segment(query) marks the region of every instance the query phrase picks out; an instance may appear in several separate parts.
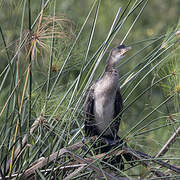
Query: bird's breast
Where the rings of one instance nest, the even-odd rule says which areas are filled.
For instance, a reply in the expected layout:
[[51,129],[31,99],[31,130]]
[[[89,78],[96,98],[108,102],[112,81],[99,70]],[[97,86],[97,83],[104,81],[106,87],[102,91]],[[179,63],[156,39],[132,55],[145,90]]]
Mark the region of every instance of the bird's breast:
[[115,95],[116,92],[119,84],[118,81],[118,73],[116,76],[110,73],[111,74],[105,74],[104,77],[97,82],[95,88],[95,92],[99,99],[99,95],[100,97],[104,96],[106,97],[107,96],[111,96]]
[[[114,113],[114,107],[115,99],[118,83],[111,84],[114,82],[106,80],[107,81],[97,83],[94,92],[95,97],[94,102],[94,110],[95,120],[98,128],[100,132],[104,131],[111,123],[113,119]],[[108,135],[112,133],[111,130],[111,128],[109,128],[104,134],[104,135]]]
[[[107,99],[102,97],[102,98],[95,99],[94,109],[95,121],[96,124],[100,133],[102,132],[108,127],[110,127],[111,121],[112,123],[114,112],[114,99],[112,96],[111,101]],[[112,129],[108,128],[104,134],[104,135],[108,135],[111,134],[111,130]]]

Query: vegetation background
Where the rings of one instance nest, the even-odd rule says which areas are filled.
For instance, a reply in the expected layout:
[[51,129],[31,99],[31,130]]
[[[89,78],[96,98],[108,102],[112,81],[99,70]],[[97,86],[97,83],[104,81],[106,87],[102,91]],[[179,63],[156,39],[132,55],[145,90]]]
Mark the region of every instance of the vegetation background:
[[[127,1],[121,0],[110,1],[106,0],[67,0],[43,0],[39,1],[31,0],[18,1],[2,0],[0,4],[0,60],[1,64],[0,69],[0,155],[0,174],[2,178],[9,177],[19,173],[19,176],[41,157],[48,157],[54,152],[81,140],[83,136],[83,104],[88,88],[93,80],[102,74],[109,50],[122,42],[132,47],[125,60],[119,64],[120,81],[124,103],[123,119],[120,128],[119,135],[127,142],[128,146],[153,156],[157,155],[160,150],[171,136],[178,130],[180,119],[180,106],[179,102],[180,86],[180,45],[180,26],[179,22],[180,12],[180,0],[174,0],[131,0]],[[127,162],[127,167],[123,173],[114,168],[112,171],[118,176],[123,176],[146,179],[153,179],[154,175],[151,170],[155,165],[151,164],[149,168],[145,168],[140,164],[132,168]],[[40,170],[36,170],[36,177],[47,179],[55,176],[60,179],[65,178],[71,172],[65,172],[57,167],[66,166],[72,158],[66,156],[47,167],[51,170],[48,174]],[[180,167],[180,154],[179,150],[180,144],[177,136],[173,144],[162,159]],[[73,178],[81,178],[88,174],[90,178],[92,172],[83,167]],[[178,175],[162,167],[162,172],[176,178]],[[40,120],[33,130],[33,125],[40,116]],[[75,151],[74,153],[83,156],[83,151]],[[103,166],[96,162],[94,164],[102,170]],[[20,151],[17,157],[18,147]]]

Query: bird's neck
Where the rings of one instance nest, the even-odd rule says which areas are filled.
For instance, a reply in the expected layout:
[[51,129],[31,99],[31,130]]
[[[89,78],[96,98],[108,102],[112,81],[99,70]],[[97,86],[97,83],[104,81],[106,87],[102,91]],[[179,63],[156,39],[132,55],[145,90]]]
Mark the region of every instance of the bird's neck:
[[116,70],[117,72],[115,65],[107,64],[105,70],[105,72],[112,72]]
[[102,79],[106,81],[106,84],[108,80],[109,83],[111,88],[112,85],[113,88],[115,88],[113,87],[118,85],[119,74],[117,69],[116,68],[116,63],[112,63],[114,62],[113,59],[109,58],[107,62],[107,63],[104,74],[103,75]]
[[105,80],[107,76],[108,77],[109,77],[112,82],[114,83],[118,81],[119,75],[118,71],[115,66],[114,66],[107,64],[105,69],[104,76]]
[[114,72],[115,69],[116,71],[116,64],[112,56],[109,56],[107,62],[105,70],[105,72]]

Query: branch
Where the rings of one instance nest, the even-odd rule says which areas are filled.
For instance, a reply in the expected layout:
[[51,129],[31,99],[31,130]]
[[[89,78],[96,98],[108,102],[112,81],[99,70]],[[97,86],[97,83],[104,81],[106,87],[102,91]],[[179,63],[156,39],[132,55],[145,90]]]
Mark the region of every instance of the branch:
[[162,166],[167,168],[179,174],[180,174],[180,168],[177,167],[173,165],[167,163],[160,160],[158,160],[144,153],[137,151],[135,151],[129,148],[125,147],[124,150],[125,150],[133,156],[138,159],[142,160],[146,159],[145,160],[151,161]]
[[180,126],[175,132],[169,139],[167,142],[158,153],[157,153],[155,157],[157,158],[158,157],[162,156],[168,151],[170,146],[173,145],[176,140],[177,137],[180,136]]
[[[28,178],[33,175],[34,175],[37,169],[40,169],[54,162],[54,160],[58,160],[63,156],[61,155],[67,154],[73,159],[76,161],[76,165],[79,165],[79,168],[65,178],[67,178],[67,180],[71,178],[73,174],[74,175],[75,175],[85,168],[91,169],[91,170],[95,171],[98,175],[98,177],[102,177],[107,176],[105,177],[109,180],[129,180],[129,178],[123,177],[119,177],[117,178],[112,175],[109,173],[103,170],[103,171],[97,167],[93,164],[98,159],[103,157],[104,156],[105,156],[105,153],[96,155],[94,160],[91,158],[83,158],[77,155],[70,151],[76,150],[80,148],[83,148],[84,145],[85,147],[84,143],[80,142],[77,142],[77,143],[70,146],[66,148],[63,148],[61,149],[57,152],[52,153],[51,155],[45,158],[41,158],[37,161],[32,164],[30,168],[24,171],[24,173],[18,175],[23,179],[24,179]],[[125,151],[120,150],[122,151],[117,151],[117,155],[123,154],[121,153]],[[110,154],[106,156],[106,158],[111,158],[111,154]],[[70,169],[72,168],[70,166],[66,166]],[[62,169],[62,167],[60,167],[56,169]],[[91,139],[95,138],[96,137],[92,137]],[[74,162],[73,164],[75,165]],[[72,166],[74,169],[73,165]],[[14,176],[13,174],[12,176]],[[82,164],[79,164],[80,163]]]
[[[29,178],[29,177],[34,175],[37,169],[41,169],[46,166],[51,164],[52,163],[56,160],[57,161],[65,154],[69,155],[74,161],[72,165],[72,161],[71,163],[72,167],[75,166],[79,169],[77,169],[66,177],[66,180],[68,180],[72,177],[76,175],[81,171],[88,168],[92,170],[97,173],[98,177],[104,177],[104,176],[109,180],[117,180],[115,179],[124,180],[128,180],[128,178],[124,177],[118,177],[118,178],[107,172],[99,168],[92,163],[96,162],[98,158],[99,159],[103,158],[108,159],[112,157],[112,155],[117,157],[121,155],[122,154],[130,154],[134,160],[135,159],[141,160],[141,164],[147,167],[149,166],[148,160],[149,161],[151,161],[169,169],[177,173],[180,173],[180,169],[175,166],[169,164],[160,160],[157,160],[150,156],[144,153],[137,151],[131,149],[125,146],[124,146],[122,150],[117,150],[108,154],[106,153],[98,154],[92,157],[84,158],[72,152],[72,151],[77,150],[84,147],[86,145],[80,141],[68,147],[60,149],[59,151],[53,153],[49,156],[45,158],[41,158],[37,161],[30,165],[30,167],[21,174],[17,174],[23,179]],[[164,177],[162,178],[167,179],[165,174],[153,168],[151,171],[153,173],[157,176],[160,177]],[[71,166],[66,166],[69,168],[63,167],[67,170],[72,169]],[[59,167],[55,169],[57,170],[58,169],[62,169],[62,167]],[[93,139],[96,137],[92,137],[89,139]],[[15,174],[11,176],[12,178]]]

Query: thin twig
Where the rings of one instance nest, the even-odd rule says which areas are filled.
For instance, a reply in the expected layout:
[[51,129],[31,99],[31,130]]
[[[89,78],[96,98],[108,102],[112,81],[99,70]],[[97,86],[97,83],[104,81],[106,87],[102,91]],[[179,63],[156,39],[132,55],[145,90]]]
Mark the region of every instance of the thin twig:
[[153,157],[150,156],[150,155],[137,151],[135,151],[129,148],[125,147],[124,150],[128,151],[126,152],[129,153],[136,158],[142,160],[146,160],[151,161],[162,166],[163,167],[165,167],[175,172],[180,174],[180,168],[179,168],[175,166],[162,161],[163,160],[158,160]]
[[[103,169],[103,173],[102,170],[98,168],[94,165],[93,166],[93,162],[89,162],[89,161],[71,152],[68,152],[71,157],[76,160],[80,162],[81,163],[87,163],[88,168],[89,168],[97,172],[99,179],[100,177],[103,178],[105,174],[106,178],[106,179],[110,180],[114,179],[112,180],[129,180],[129,178],[123,177],[116,177],[109,173],[104,170]],[[96,159],[96,157],[94,161],[98,160]],[[135,180],[134,178],[133,180]]]
[[162,148],[156,155],[155,158],[162,156],[168,151],[170,146],[173,145],[176,140],[177,137],[180,136],[180,126],[175,132],[169,139],[167,142]]
[[[59,151],[53,153],[49,156],[45,158],[42,158],[29,166],[31,166],[29,169],[25,170],[23,174],[19,174],[19,176],[23,179],[27,178],[33,175],[37,169],[40,169],[44,167],[48,164],[50,164],[55,160],[59,160],[64,154],[68,154],[75,162],[73,162],[72,166],[77,165],[80,163],[85,165],[80,166],[75,172],[70,174],[65,178],[69,179],[72,175],[76,174],[75,175],[81,171],[85,168],[87,169],[87,168],[92,170],[97,173],[98,177],[102,177],[106,176],[107,179],[118,179],[115,177],[109,173],[103,170],[103,171],[93,164],[98,159],[100,159],[104,157],[108,159],[109,157],[110,159],[112,154],[105,155],[104,153],[93,156],[95,157],[84,158],[72,152],[73,151],[84,147],[86,145],[80,141],[68,147],[60,149]],[[151,161],[169,169],[177,173],[180,173],[180,169],[173,165],[171,165],[167,163],[160,160],[157,160],[150,156],[144,153],[137,151],[131,149],[127,147],[123,147],[123,149],[118,151],[113,152],[113,155],[117,156],[123,154],[129,154],[135,159],[141,160],[141,164],[147,167],[149,166],[148,160],[149,161]],[[153,168],[152,170],[151,168],[151,172],[155,174],[156,176],[161,177],[166,180],[169,178],[163,173]],[[123,177],[117,177],[121,180],[126,180],[129,178]],[[164,178],[164,177],[166,177],[168,178]],[[60,169],[62,168],[57,168]]]
[[52,153],[49,157],[45,158],[42,158],[37,161],[36,161],[35,165],[34,162],[29,169],[25,170],[25,171],[22,176],[22,178],[26,178],[33,174],[34,174],[36,169],[40,169],[47,165],[48,163],[52,163],[55,159],[57,160],[64,154],[68,152],[70,151],[68,150],[75,150],[81,148],[84,144],[81,142],[77,142],[79,143],[73,144],[73,145],[66,148],[63,148],[56,152]]
[[[98,158],[102,158],[105,154],[98,154],[96,159],[96,156],[94,161],[92,158],[83,158],[77,155],[70,151],[76,150],[83,147],[84,145],[85,144],[81,142],[77,142],[77,143],[70,146],[66,148],[63,148],[61,149],[57,152],[52,153],[49,157],[45,158],[41,158],[37,161],[35,163],[31,164],[31,166],[29,169],[25,170],[23,174],[19,174],[19,177],[20,175],[21,179],[25,179],[33,175],[37,169],[40,169],[51,163],[55,160],[59,160],[62,156],[62,155],[67,154],[79,164],[75,164],[78,165],[80,164],[78,163],[84,164],[86,164],[76,170],[76,172],[80,172],[82,169],[86,168],[90,169],[94,171],[98,174],[98,177],[104,177],[104,174],[108,180],[113,180],[111,179],[118,180],[128,180],[128,178],[124,177],[119,177],[117,178],[112,175],[109,173],[103,170],[103,171],[94,165],[93,162],[97,160],[97,157]],[[118,151],[116,152],[121,154],[121,153],[125,151],[120,150],[122,151]],[[69,176],[65,177],[67,178],[71,177]],[[106,158],[110,157],[112,156],[108,156]],[[93,136],[92,138],[94,138]],[[74,163],[73,164],[74,166]]]
[[87,164],[84,164],[82,165],[77,169],[65,178],[63,179],[65,180],[69,180],[73,177],[77,175],[85,166]]

